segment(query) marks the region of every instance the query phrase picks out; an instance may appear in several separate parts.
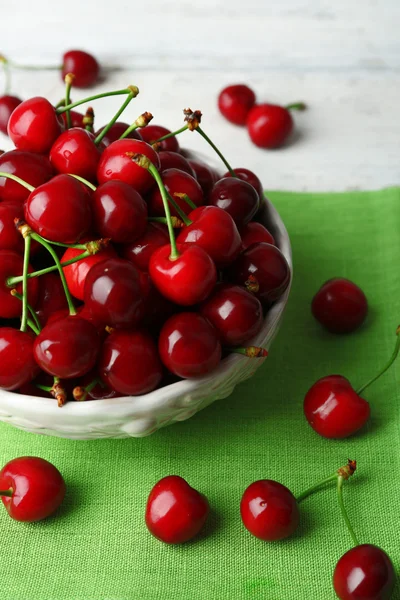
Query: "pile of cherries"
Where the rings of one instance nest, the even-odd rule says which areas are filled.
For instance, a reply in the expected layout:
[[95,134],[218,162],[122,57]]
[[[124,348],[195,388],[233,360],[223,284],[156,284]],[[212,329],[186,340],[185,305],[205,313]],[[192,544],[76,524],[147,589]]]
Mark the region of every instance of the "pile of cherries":
[[[246,346],[259,333],[265,313],[284,293],[291,279],[288,263],[268,230],[259,221],[264,202],[262,184],[255,174],[243,167],[233,170],[200,126],[201,112],[185,110],[185,126],[173,133],[163,127],[148,124],[153,116],[145,112],[131,125],[117,120],[139,90],[134,86],[71,103],[69,94],[74,78],[66,74],[66,100],[57,107],[41,96],[24,101],[12,112],[7,132],[17,148],[0,155],[0,387],[28,394],[53,394],[61,406],[71,394],[78,400],[144,394],[180,378],[198,377],[214,370],[227,353],[237,352],[251,356],[266,356],[266,350]],[[181,150],[176,135],[186,130],[198,133],[213,146],[229,170],[224,176]],[[94,133],[90,118],[74,110],[81,104],[109,95],[125,97],[122,106],[108,124]]]

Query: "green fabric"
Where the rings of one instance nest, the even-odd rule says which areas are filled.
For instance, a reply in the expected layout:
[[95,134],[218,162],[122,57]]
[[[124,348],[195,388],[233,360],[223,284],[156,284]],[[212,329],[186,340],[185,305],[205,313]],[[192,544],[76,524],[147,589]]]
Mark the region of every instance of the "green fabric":
[[[334,600],[331,577],[336,561],[352,544],[340,516],[334,487],[318,493],[301,504],[301,528],[293,538],[280,543],[266,544],[252,537],[241,525],[239,510],[240,496],[247,485],[259,478],[276,478],[297,493],[334,471],[350,457],[358,460],[358,473],[345,485],[344,496],[353,526],[361,541],[381,545],[400,568],[399,516],[400,512],[400,364],[395,365],[366,395],[372,404],[372,420],[362,433],[345,441],[326,441],[315,434],[305,422],[302,411],[303,394],[316,379],[329,373],[342,373],[359,386],[370,377],[392,352],[395,340],[394,331],[400,319],[400,189],[332,194],[270,193],[288,228],[293,243],[295,278],[286,317],[266,363],[253,379],[241,385],[229,399],[218,402],[188,421],[169,427],[145,439],[77,441],[40,437],[0,424],[0,462],[25,454],[40,455],[60,467],[68,486],[68,495],[60,515],[38,524],[19,524],[0,511],[1,535],[0,579],[2,600],[259,600]],[[168,547],[149,536],[142,516],[148,492],[158,479],[174,472],[208,495],[213,511],[203,537],[180,547]],[[362,287],[370,300],[369,319],[359,332],[346,336],[333,336],[321,330],[310,314],[310,299],[323,281],[337,275],[349,277]],[[399,587],[392,598],[400,598]]]

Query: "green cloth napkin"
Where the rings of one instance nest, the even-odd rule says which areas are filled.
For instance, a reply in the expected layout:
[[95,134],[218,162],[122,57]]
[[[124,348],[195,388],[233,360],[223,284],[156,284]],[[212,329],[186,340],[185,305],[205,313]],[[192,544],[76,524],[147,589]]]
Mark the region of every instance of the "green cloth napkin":
[[[387,189],[382,191],[335,194],[269,193],[288,228],[293,245],[295,277],[283,326],[273,345],[268,359],[253,379],[239,386],[230,398],[218,402],[187,421],[171,426],[145,439],[74,441],[31,435],[0,424],[0,463],[21,455],[37,455],[52,461],[65,476],[69,492],[58,516],[37,524],[20,524],[9,519],[4,509],[0,511],[1,535],[0,579],[2,600],[334,600],[331,577],[337,559],[351,547],[351,539],[341,519],[334,485],[301,503],[301,526],[293,538],[269,545],[254,538],[243,527],[238,509],[244,487],[259,478],[275,478],[297,493],[345,464],[348,457],[358,460],[358,473],[345,485],[344,496],[353,526],[361,541],[375,543],[388,551],[398,571],[400,566],[399,518],[400,514],[400,363],[365,393],[372,406],[372,420],[360,434],[344,441],[328,441],[314,433],[303,418],[302,403],[306,391],[319,376],[340,372],[360,387],[390,356],[395,342],[395,329],[400,320],[400,189]],[[146,498],[155,481],[168,474],[179,474],[208,496],[213,511],[203,535],[197,540],[179,547],[166,546],[152,537],[143,525]],[[323,331],[310,314],[310,300],[323,281],[335,276],[346,276],[361,286],[370,301],[369,318],[359,332],[346,336],[334,336]],[[400,598],[399,586],[392,598]]]

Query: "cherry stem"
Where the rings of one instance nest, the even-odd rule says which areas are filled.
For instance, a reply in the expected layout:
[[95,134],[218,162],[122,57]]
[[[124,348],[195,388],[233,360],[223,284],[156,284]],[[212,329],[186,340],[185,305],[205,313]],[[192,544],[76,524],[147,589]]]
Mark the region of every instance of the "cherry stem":
[[94,378],[92,382],[91,382],[86,386],[82,387],[78,386],[73,389],[73,396],[76,401],[86,401],[88,395],[98,384],[102,386],[103,387],[105,387],[103,382],[98,378]]
[[127,138],[129,134],[139,128],[139,125],[135,124],[137,123],[135,122],[127,128],[123,134],[119,137],[119,141],[120,140]]
[[251,346],[246,347],[242,347],[234,348],[229,349],[230,352],[240,354],[245,356],[249,358],[263,358],[268,356],[268,351],[261,347]]
[[111,120],[104,128],[94,140],[94,144],[97,146],[103,139],[114,124],[125,110],[131,101],[135,96],[134,92],[131,91],[127,98]]
[[293,103],[285,106],[286,109],[289,110],[295,110],[302,111],[306,110],[307,107],[305,103],[301,102],[296,102],[298,103]]
[[[178,229],[182,228],[186,225],[185,224],[180,218],[175,216],[171,216],[171,218],[174,229]],[[150,222],[158,222],[163,224],[167,224],[167,219],[164,217],[149,217],[147,220]]]
[[56,109],[56,114],[61,114],[69,110],[88,102],[107,97],[129,94],[133,93],[131,87],[111,92],[105,92],[88,97],[82,100],[77,101],[66,106],[61,106]]
[[400,349],[400,324],[395,332],[397,337],[395,347],[392,355],[388,362],[384,367],[384,368],[380,370],[378,374],[376,375],[370,380],[355,392],[359,395],[368,387],[378,379],[389,369],[396,359],[399,353]]
[[12,180],[18,183],[27,189],[31,192],[32,192],[36,189],[32,186],[17,176],[10,173],[0,172],[0,177],[4,177]]
[[296,497],[297,502],[299,503],[309,496],[323,487],[327,484],[333,481],[337,481],[338,475],[336,471],[335,473],[324,479],[319,482],[311,487],[307,489]]
[[63,407],[67,400],[67,395],[63,386],[61,383],[60,379],[58,377],[54,377],[54,382],[52,388],[51,387],[50,393],[57,401],[58,407]]
[[[87,250],[79,255],[64,262],[60,263],[60,267],[65,267],[93,255],[93,253]],[[48,267],[41,270],[30,273],[27,274],[27,279],[38,277],[58,270],[58,265],[53,265],[55,266]],[[14,277],[9,277],[6,281],[7,286],[12,288],[16,285],[22,281],[22,276],[18,276]],[[69,247],[76,247],[74,246],[66,246]],[[61,245],[60,243],[56,245]]]
[[52,389],[52,387],[43,385],[42,384],[34,383],[35,387],[36,387],[41,390],[46,392],[51,393]]
[[11,67],[15,69],[22,70],[30,70],[34,71],[47,70],[62,70],[63,66],[64,65],[42,65],[44,66],[38,65],[28,65],[16,63],[3,57],[5,63],[6,63]]
[[153,115],[149,112],[146,111],[139,116],[124,132],[120,137],[119,140],[124,139],[133,131],[134,131],[139,128],[143,128],[147,126],[153,118]]
[[29,263],[31,243],[31,237],[28,233],[24,238],[24,253],[22,281],[22,313],[20,330],[25,332],[27,328],[28,310],[28,301],[27,276],[29,267]]
[[[70,97],[70,93],[73,81],[75,77],[72,73],[68,73],[65,77],[66,88],[65,91],[65,106],[68,106],[71,102]],[[66,128],[67,130],[71,128],[72,126],[72,122],[70,110],[68,109],[66,112]]]
[[12,488],[5,490],[0,491],[0,496],[12,497],[14,492]]
[[197,207],[194,203],[186,193],[176,193],[178,192],[174,193],[174,196],[178,197],[186,202],[192,210],[195,210]]
[[34,322],[30,319],[28,317],[27,322],[28,325],[36,335],[39,335],[40,331],[36,326]]
[[218,155],[221,159],[229,172],[231,176],[237,178],[236,174],[227,161],[223,155],[201,128],[200,126],[197,126],[195,130],[196,131],[203,137],[214,150]]
[[190,127],[188,125],[184,125],[184,126],[174,132],[171,132],[159,138],[153,142],[151,143],[157,144],[162,142],[163,141],[176,136],[185,131]]
[[[34,323],[35,323],[36,327],[40,332],[41,330],[41,325],[38,318],[36,313],[33,308],[29,303],[27,303],[27,307],[32,318]],[[11,295],[18,298],[18,299],[22,301],[23,299],[23,295],[19,294],[14,288],[12,291],[11,289]]]
[[350,522],[345,506],[344,506],[342,489],[345,478],[341,476],[338,476],[337,483],[337,487],[338,499],[340,510],[351,537],[355,546],[359,546],[359,542],[355,534]]
[[[88,187],[93,191],[96,191],[96,186],[81,176],[70,173],[68,175],[76,179]],[[72,246],[67,246],[67,245],[65,246],[70,247]]]

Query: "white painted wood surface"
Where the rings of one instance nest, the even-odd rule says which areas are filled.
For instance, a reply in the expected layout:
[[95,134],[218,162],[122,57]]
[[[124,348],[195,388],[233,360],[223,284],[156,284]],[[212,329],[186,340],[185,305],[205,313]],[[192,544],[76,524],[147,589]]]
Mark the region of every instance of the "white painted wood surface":
[[[256,171],[268,189],[316,190],[373,189],[400,183],[400,120],[398,114],[400,100],[400,3],[396,0],[360,0],[354,4],[346,0],[282,0],[275,2],[264,0],[202,0],[201,4],[182,0],[149,0],[145,3],[103,0],[85,3],[74,0],[60,6],[46,0],[20,0],[1,11],[0,52],[22,62],[57,63],[63,51],[72,47],[82,47],[94,52],[105,66],[119,65],[120,69],[112,72],[98,89],[122,87],[129,83],[137,84],[142,92],[129,109],[127,120],[133,120],[142,110],[150,110],[155,116],[154,121],[172,128],[181,124],[181,109],[187,106],[203,110],[204,128],[225,153],[234,166],[246,166]],[[227,83],[245,82],[253,86],[259,99],[284,103],[302,99],[309,104],[308,112],[296,115],[297,130],[290,144],[278,151],[261,151],[251,144],[244,129],[230,125],[219,115],[216,105],[217,92]],[[19,73],[13,74],[14,91],[23,97],[40,94],[56,101],[63,95],[63,85],[56,73]],[[110,99],[96,103],[97,124],[102,124],[118,108],[118,100]],[[181,144],[210,152],[198,135],[187,133]],[[1,147],[10,148],[9,140],[0,138]],[[73,93],[75,99],[85,96],[81,91]]]

